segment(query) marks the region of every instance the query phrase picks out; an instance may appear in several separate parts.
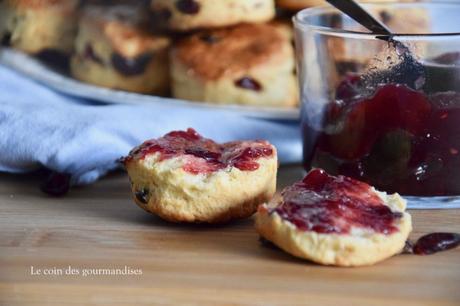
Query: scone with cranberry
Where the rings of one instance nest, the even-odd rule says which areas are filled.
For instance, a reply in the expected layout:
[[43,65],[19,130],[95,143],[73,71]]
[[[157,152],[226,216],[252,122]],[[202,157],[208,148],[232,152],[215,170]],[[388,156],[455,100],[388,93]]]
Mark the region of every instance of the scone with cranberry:
[[314,169],[303,180],[288,187],[282,193],[281,198],[260,206],[256,218],[256,229],[262,236],[292,255],[310,260],[324,265],[351,266],[371,265],[401,252],[412,229],[411,216],[405,212],[406,202],[397,194],[388,195],[373,188],[365,183],[343,176],[334,177],[319,169]]
[[158,24],[168,29],[176,31],[188,31],[201,28],[211,28],[229,26],[244,22],[251,23],[259,23],[271,20],[275,15],[275,9],[274,0],[172,0],[151,0],[151,6],[154,17]]
[[142,208],[172,222],[192,222],[219,223],[251,216],[256,210],[258,205],[270,199],[276,191],[277,155],[275,147],[265,141],[238,141],[219,144],[198,134],[195,130],[189,129],[185,131],[173,131],[160,138],[147,141],[134,149],[122,160],[129,175],[135,202]]
[[280,107],[291,107],[298,104],[298,95],[297,84],[294,72],[294,53],[290,38],[281,27],[271,24],[243,24],[234,27],[200,32],[183,39],[174,46],[171,53],[172,94],[177,98],[219,104],[233,104]]
[[150,33],[147,26],[148,16],[140,6],[126,5],[117,5],[112,7],[94,6],[89,6],[85,8],[80,21],[78,35],[76,41],[76,50],[71,60],[71,72],[74,77],[85,82],[110,88],[149,94],[167,94],[169,87],[169,72],[168,51],[170,42],[168,38]]
[[59,52],[67,55],[72,52],[77,26],[79,0],[5,0],[0,2],[0,37],[3,43],[28,53],[35,54],[42,52],[49,51]]

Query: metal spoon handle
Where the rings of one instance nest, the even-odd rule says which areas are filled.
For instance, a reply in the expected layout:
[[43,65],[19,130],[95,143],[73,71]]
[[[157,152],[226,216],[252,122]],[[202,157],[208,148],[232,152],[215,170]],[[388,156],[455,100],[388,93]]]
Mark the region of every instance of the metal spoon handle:
[[363,7],[353,0],[325,0],[329,3],[365,27],[375,34],[384,35],[391,35],[391,31],[382,23],[367,12]]

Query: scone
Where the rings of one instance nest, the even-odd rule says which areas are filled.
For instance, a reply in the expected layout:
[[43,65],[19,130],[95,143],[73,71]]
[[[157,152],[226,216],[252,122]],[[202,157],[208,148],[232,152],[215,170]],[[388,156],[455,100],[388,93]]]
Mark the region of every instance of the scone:
[[274,0],[173,0],[152,0],[151,5],[153,17],[158,23],[168,29],[176,31],[188,31],[200,28],[210,28],[234,25],[240,23],[259,23],[271,20],[275,15],[275,9]]
[[72,52],[77,26],[79,0],[5,0],[0,2],[0,37],[3,43],[28,53],[35,54],[47,51],[54,51],[69,55]]
[[167,94],[169,86],[169,72],[168,51],[170,42],[168,38],[152,34],[147,30],[147,16],[138,6],[122,5],[110,6],[112,7],[89,6],[84,9],[79,25],[79,29],[76,41],[76,50],[71,60],[71,73],[76,79],[93,84],[105,87],[147,94]]
[[275,147],[265,141],[238,141],[220,144],[202,137],[193,128],[186,131],[173,131],[160,138],[147,141],[131,151],[129,155],[122,160],[129,175],[135,201],[140,207],[165,219],[174,222],[192,222],[219,223],[251,216],[256,210],[258,205],[270,199],[276,191],[277,155]]
[[397,194],[388,195],[377,191],[367,184],[342,176],[333,177],[319,169],[314,169],[301,181],[285,189],[282,193],[281,199],[259,206],[256,218],[256,230],[264,237],[292,255],[310,260],[314,262],[326,265],[347,266],[360,266],[373,264],[399,253],[403,248],[412,228],[410,215],[405,212],[406,202]]
[[220,104],[237,104],[258,106],[289,107],[297,105],[298,101],[297,83],[294,72],[294,53],[290,38],[282,28],[269,24],[243,24],[234,27],[197,33],[182,40],[175,45],[171,53],[171,63],[172,93],[176,98]]

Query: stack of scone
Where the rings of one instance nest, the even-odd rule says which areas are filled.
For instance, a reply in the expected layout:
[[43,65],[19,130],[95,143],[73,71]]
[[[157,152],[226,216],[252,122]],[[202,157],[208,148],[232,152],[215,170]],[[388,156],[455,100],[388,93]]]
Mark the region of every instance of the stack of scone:
[[51,58],[58,54],[70,61],[70,74],[78,80],[103,87],[146,94],[167,95],[182,99],[221,104],[237,104],[258,106],[295,107],[298,103],[298,98],[291,30],[289,26],[271,22],[275,17],[275,0],[139,0],[135,1],[115,0],[8,0],[0,2],[0,36],[2,43],[36,56],[53,51]]
[[[325,4],[322,0],[120,0],[0,0],[0,38],[2,43],[49,61],[70,64],[70,74],[78,80],[99,86],[144,94],[163,95],[171,94],[174,98],[219,104],[235,104],[255,106],[294,107],[298,105],[298,89],[295,73],[292,27],[290,18],[296,11],[309,6]],[[330,41],[330,53],[337,57],[337,62],[347,68],[361,57],[353,50],[347,50],[342,41],[336,42]],[[400,18],[397,11],[373,12],[393,28],[397,28],[399,20],[414,22],[414,28],[421,28],[417,11],[411,18]]]

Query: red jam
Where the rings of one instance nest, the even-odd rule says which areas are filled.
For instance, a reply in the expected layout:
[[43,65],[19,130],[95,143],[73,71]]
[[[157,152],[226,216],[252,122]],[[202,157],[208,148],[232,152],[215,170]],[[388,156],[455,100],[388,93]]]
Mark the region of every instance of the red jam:
[[400,84],[388,84],[378,86],[372,95],[363,95],[360,91],[360,77],[352,76],[345,79],[338,88],[336,100],[327,106],[325,112],[314,118],[303,119],[304,155],[305,168],[320,167],[331,173],[349,176],[366,182],[388,192],[397,192],[408,195],[453,195],[460,194],[460,124],[460,93],[452,91],[433,93],[429,94]]
[[300,182],[286,188],[283,192],[283,202],[270,212],[275,212],[283,219],[293,223],[299,230],[323,233],[348,234],[354,228],[367,229],[378,233],[389,234],[399,231],[394,222],[402,217],[401,213],[392,211],[388,206],[384,205],[381,198],[365,183],[343,176],[330,176],[324,170],[314,169]]
[[123,159],[124,164],[134,159],[142,159],[151,154],[160,153],[160,161],[179,156],[186,156],[187,160],[184,166],[184,170],[192,174],[211,173],[229,167],[235,167],[243,171],[254,171],[259,168],[258,159],[264,157],[271,157],[274,153],[270,144],[265,141],[237,141],[219,144],[209,139],[203,137],[190,127],[187,131],[173,131],[160,138],[146,141],[141,145],[132,150],[129,155]]
[[455,248],[460,245],[460,234],[454,233],[432,233],[421,237],[416,243],[413,247],[413,253],[419,255],[428,255],[439,252]]

